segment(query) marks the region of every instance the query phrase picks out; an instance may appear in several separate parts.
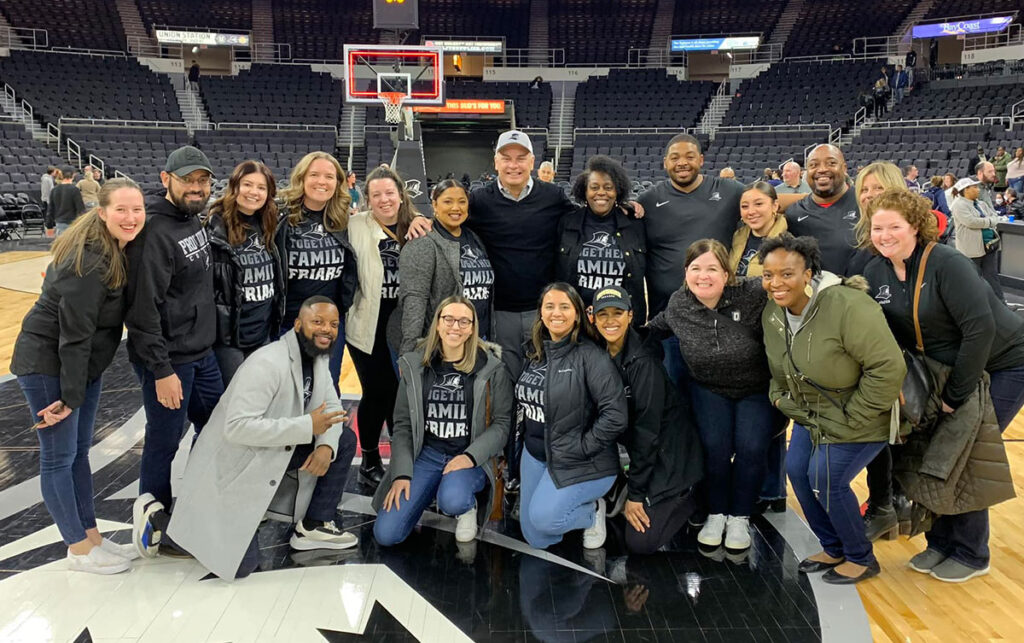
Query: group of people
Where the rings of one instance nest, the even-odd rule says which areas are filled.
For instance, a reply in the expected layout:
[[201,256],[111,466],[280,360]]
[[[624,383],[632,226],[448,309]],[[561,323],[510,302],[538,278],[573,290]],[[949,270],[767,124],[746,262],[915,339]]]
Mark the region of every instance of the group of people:
[[44,227],[54,235],[59,234],[68,228],[75,218],[84,213],[86,209],[97,205],[102,178],[100,170],[87,164],[82,170],[81,179],[75,182],[79,172],[72,166],[59,167],[49,166],[41,178],[40,194],[44,219]]
[[[468,543],[500,508],[498,488],[517,499],[515,515],[526,543],[544,549],[581,529],[584,549],[602,548],[612,516],[629,552],[646,555],[667,545],[688,522],[701,527],[696,540],[707,550],[743,551],[751,545],[749,518],[762,510],[785,510],[786,474],[823,551],[800,562],[800,570],[839,584],[856,583],[880,573],[871,549],[880,516],[893,517],[893,487],[921,507],[929,546],[909,564],[941,580],[959,582],[988,571],[987,507],[1005,498],[1009,465],[962,467],[940,492],[922,482],[936,462],[926,443],[968,425],[993,445],[1024,403],[1024,321],[1016,317],[963,253],[941,243],[930,200],[911,193],[898,167],[880,161],[861,170],[852,186],[841,150],[821,144],[808,155],[805,180],[795,163],[782,171],[789,194],[762,180],[749,185],[704,173],[701,144],[687,133],[670,138],[664,152],[666,179],[632,201],[627,171],[611,157],[592,156],[567,195],[556,185],[534,178],[533,144],[523,131],[502,132],[494,151],[496,179],[471,192],[457,179],[442,180],[431,192],[432,219],[416,212],[400,175],[384,165],[369,171],[361,188],[366,205],[353,214],[347,173],[328,152],[312,152],[299,161],[279,196],[271,170],[257,160],[237,165],[222,196],[208,206],[213,172],[203,152],[188,146],[172,152],[161,175],[166,194],[147,203],[131,180],[111,179],[101,188],[97,204],[58,237],[40,299],[25,318],[12,363],[39,428],[43,497],[65,541],[71,568],[100,573],[122,572],[136,555],[191,555],[222,578],[244,577],[258,567],[257,528],[266,515],[294,523],[293,549],[345,549],[358,541],[334,522],[358,442],[337,397],[341,363],[346,345],[363,388],[357,411],[362,483],[374,489],[374,539],[383,547],[406,541],[431,503],[455,520],[455,540]],[[103,372],[112,362],[123,324],[128,328],[128,355],[142,388],[146,425],[132,548],[113,545],[96,531],[88,457]],[[925,400],[930,419],[909,427],[899,407],[908,351],[920,353],[943,385]],[[952,206],[958,247],[995,224],[969,211],[976,184],[959,181]],[[196,432],[183,478],[172,498],[170,468],[188,421]],[[863,520],[850,481],[869,464],[873,479],[869,510]],[[387,466],[377,449],[386,422],[392,444]],[[962,488],[980,480],[987,491],[967,497]]]

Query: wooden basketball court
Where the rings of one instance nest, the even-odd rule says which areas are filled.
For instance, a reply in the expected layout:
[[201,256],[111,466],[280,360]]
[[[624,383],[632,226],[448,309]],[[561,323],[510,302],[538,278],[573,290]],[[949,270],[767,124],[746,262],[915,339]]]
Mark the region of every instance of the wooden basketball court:
[[[1018,497],[994,508],[991,513],[991,573],[962,585],[945,584],[906,568],[906,560],[924,548],[924,537],[877,542],[875,550],[884,570],[880,576],[857,586],[870,619],[874,638],[878,641],[1024,641],[1024,531],[1020,525],[1024,513],[1024,420],[1022,415],[1017,417],[1004,436],[1014,473]],[[23,317],[37,297],[47,259],[46,252],[11,251],[0,253],[0,375],[8,374],[12,350]],[[342,393],[359,395],[360,387],[352,364],[346,355],[342,371]],[[862,499],[867,495],[863,474],[855,483],[855,490]],[[799,506],[790,494],[790,508],[799,513]]]

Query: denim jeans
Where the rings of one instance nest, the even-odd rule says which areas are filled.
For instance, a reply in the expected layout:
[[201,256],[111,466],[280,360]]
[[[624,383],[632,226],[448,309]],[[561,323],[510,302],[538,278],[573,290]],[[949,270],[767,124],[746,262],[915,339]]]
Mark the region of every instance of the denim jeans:
[[[34,430],[40,444],[40,484],[44,502],[65,543],[69,545],[86,539],[86,529],[96,528],[92,476],[89,460],[89,451],[92,444],[95,419],[101,391],[101,377],[87,385],[83,404],[57,425]],[[31,412],[31,424],[35,425],[40,419],[37,413],[61,398],[60,377],[40,374],[30,374],[17,377]]]
[[809,430],[794,422],[786,463],[789,477],[808,524],[818,539],[825,553],[833,557],[843,557],[856,564],[867,565],[875,561],[871,543],[867,538],[857,499],[849,484],[885,446],[886,442],[853,443],[812,445]]
[[614,475],[569,485],[561,488],[556,487],[548,471],[546,464],[537,460],[524,448],[521,459],[520,524],[525,540],[533,547],[542,549],[560,542],[564,534],[572,530],[588,528],[593,525],[597,500],[610,490],[615,480]]
[[[928,547],[941,552],[960,563],[975,569],[982,569],[988,566],[990,560],[989,541],[989,518],[987,508],[957,515],[941,516],[935,519],[931,530],[926,533]],[[991,372],[990,392],[1000,428],[1003,432],[1024,405],[1024,366]]]
[[777,423],[773,428],[773,433],[779,432],[770,439],[766,454],[766,466],[764,479],[760,491],[760,499],[767,500],[786,499],[787,493],[785,470],[786,444],[786,436],[785,432],[786,424],[781,424],[781,430]]
[[223,380],[215,357],[212,351],[197,361],[173,365],[174,373],[180,378],[183,398],[178,409],[170,409],[162,405],[157,399],[154,374],[140,365],[133,365],[137,377],[140,381],[146,418],[145,439],[140,467],[140,493],[150,493],[166,507],[171,507],[171,465],[185,430],[187,421],[192,423],[198,436],[224,391]]
[[1010,179],[1007,182],[1008,188],[1014,189],[1015,194],[1017,195],[1018,199],[1024,198],[1024,177],[1018,177],[1020,178]]
[[[337,338],[333,351],[330,356],[329,368],[336,393],[340,396],[340,387],[339,383],[345,347],[345,317],[344,312],[340,312],[339,325]],[[294,318],[282,325],[279,338],[288,332],[294,332]]]
[[[317,478],[311,500],[305,514],[305,518],[325,522],[335,520],[338,506],[342,498],[350,467],[356,451],[356,438],[354,432],[346,429],[340,434],[337,451],[325,474]],[[296,445],[287,470],[299,469],[315,448],[314,444]]]
[[695,382],[691,382],[690,389],[694,412],[705,456],[705,477],[703,486],[707,499],[708,513],[738,516],[750,516],[760,491],[764,476],[767,450],[773,434],[775,419],[767,392],[749,396],[741,399],[732,399],[715,393]]
[[381,546],[391,546],[401,543],[408,537],[425,510],[436,496],[439,511],[447,515],[456,516],[466,513],[476,505],[475,494],[483,489],[488,478],[480,466],[459,470],[443,476],[443,469],[454,456],[447,455],[429,446],[424,446],[414,462],[409,498],[401,497],[399,507],[392,506],[390,510],[383,509],[378,513],[374,528],[374,538]]

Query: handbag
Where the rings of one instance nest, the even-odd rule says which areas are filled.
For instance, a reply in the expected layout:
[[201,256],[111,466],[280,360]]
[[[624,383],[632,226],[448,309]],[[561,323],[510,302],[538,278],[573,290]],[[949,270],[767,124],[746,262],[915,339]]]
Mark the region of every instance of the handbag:
[[916,429],[920,428],[921,421],[928,403],[934,394],[935,383],[930,370],[924,360],[923,338],[919,318],[919,301],[927,260],[936,243],[929,241],[923,253],[915,283],[912,306],[916,345],[916,351],[903,349],[902,353],[907,367],[907,373],[902,385],[900,395],[900,416]]

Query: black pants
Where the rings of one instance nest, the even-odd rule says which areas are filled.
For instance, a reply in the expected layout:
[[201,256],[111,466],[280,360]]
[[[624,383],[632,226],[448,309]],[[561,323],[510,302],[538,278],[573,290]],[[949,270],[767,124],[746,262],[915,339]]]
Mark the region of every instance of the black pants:
[[387,421],[389,427],[393,425],[393,412],[398,389],[396,358],[388,346],[385,335],[385,323],[378,322],[372,354],[367,354],[349,344],[348,348],[362,388],[362,396],[358,405],[357,418],[360,447],[364,451],[377,451],[384,422]]
[[259,348],[259,346],[245,349],[220,344],[216,344],[213,348],[214,354],[219,366],[224,387],[226,389],[234,375],[245,359]]
[[644,509],[650,520],[650,527],[643,533],[638,532],[627,522],[625,530],[625,540],[628,551],[635,554],[648,555],[655,552],[667,543],[686,523],[695,510],[694,494],[691,490],[680,496],[664,500],[652,506],[644,501]]
[[972,259],[977,267],[982,278],[989,283],[995,293],[1000,300],[1005,301],[1005,297],[999,281],[998,271],[999,263],[999,251],[995,250],[987,253],[983,256]]
[[869,492],[869,503],[876,507],[883,507],[893,505],[894,482],[892,474],[893,468],[893,460],[891,448],[888,444],[866,467],[867,475],[867,484]]

